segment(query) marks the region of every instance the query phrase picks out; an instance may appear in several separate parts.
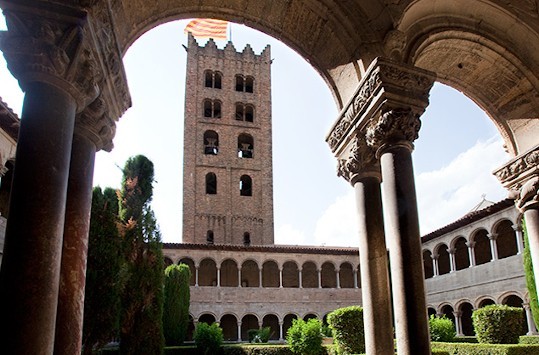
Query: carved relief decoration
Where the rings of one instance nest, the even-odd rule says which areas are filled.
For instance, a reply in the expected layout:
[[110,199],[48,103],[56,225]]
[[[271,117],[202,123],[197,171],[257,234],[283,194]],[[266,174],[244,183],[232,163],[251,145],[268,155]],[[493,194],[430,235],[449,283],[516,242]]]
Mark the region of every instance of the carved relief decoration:
[[327,141],[331,149],[335,152],[348,133],[353,127],[362,129],[359,123],[362,122],[365,126],[371,117],[364,117],[369,106],[378,105],[380,100],[386,100],[380,92],[392,92],[392,98],[401,96],[405,102],[411,100],[423,108],[427,106],[429,92],[434,82],[435,76],[429,72],[395,63],[386,59],[378,58],[369,68],[362,79],[356,92],[348,104],[344,108],[328,136]]
[[21,9],[15,11],[8,7],[4,11],[9,30],[2,35],[0,45],[8,64],[8,68],[19,82],[24,91],[28,83],[38,81],[48,82],[65,90],[73,96],[77,104],[79,111],[96,98],[99,92],[98,82],[99,74],[95,58],[84,40],[83,27],[86,22],[86,13],[74,9],[68,16],[52,19],[35,9],[28,11]]
[[361,176],[367,174],[372,176],[374,174],[379,176],[380,168],[379,163],[375,156],[374,152],[371,147],[368,146],[366,142],[364,133],[360,133],[355,135],[350,145],[350,151],[347,159],[338,159],[337,175],[342,177],[353,185],[354,185]]
[[371,122],[367,129],[366,138],[367,144],[375,149],[378,149],[384,145],[393,144],[401,142],[406,142],[411,143],[417,139],[419,130],[421,126],[421,122],[418,115],[411,108],[396,108],[382,113],[379,118]]
[[75,133],[83,135],[92,141],[96,146],[97,150],[111,151],[113,147],[113,140],[116,130],[116,125],[113,119],[109,115],[107,109],[107,105],[104,99],[100,96],[93,102],[82,112],[76,116]]

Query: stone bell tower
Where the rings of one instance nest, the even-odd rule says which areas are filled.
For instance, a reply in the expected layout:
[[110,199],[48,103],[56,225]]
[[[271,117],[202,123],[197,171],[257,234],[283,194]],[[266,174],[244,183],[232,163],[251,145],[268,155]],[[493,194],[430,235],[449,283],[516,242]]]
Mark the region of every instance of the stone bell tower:
[[219,49],[211,38],[202,48],[189,33],[187,52],[186,97],[185,102],[183,212],[183,242],[203,244],[268,245],[274,244],[273,215],[272,138],[271,113],[271,70],[270,47],[268,46],[257,56],[248,44],[242,52],[237,52],[232,43],[228,42],[224,49]]

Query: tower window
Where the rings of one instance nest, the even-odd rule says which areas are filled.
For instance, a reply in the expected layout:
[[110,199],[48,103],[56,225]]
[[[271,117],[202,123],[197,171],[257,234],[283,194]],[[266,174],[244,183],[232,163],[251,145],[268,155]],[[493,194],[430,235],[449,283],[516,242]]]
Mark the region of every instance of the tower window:
[[249,232],[245,232],[243,236],[243,242],[244,246],[249,246],[251,243],[250,233]]
[[238,137],[238,157],[241,158],[253,158],[254,148],[254,142],[253,137],[247,134],[242,133]]
[[208,230],[206,234],[206,240],[207,244],[214,244],[214,232],[212,230]]
[[251,105],[246,105],[242,103],[236,103],[236,117],[235,115],[236,120],[240,121],[253,122],[254,120],[254,107]]
[[246,175],[242,175],[240,179],[240,195],[243,196],[252,196],[252,180],[250,176]]
[[241,75],[236,75],[236,91],[241,92],[253,93],[254,83],[254,78],[250,76],[245,77]]
[[206,194],[216,194],[217,192],[217,178],[215,174],[210,172],[211,173],[206,174],[205,180],[206,188]]
[[203,104],[204,108],[204,117],[211,118],[221,118],[221,102],[217,100],[215,100],[205,99]]
[[221,89],[222,77],[221,73],[209,70],[205,71],[205,87],[219,89]]
[[219,146],[219,138],[218,134],[214,131],[213,130],[209,130],[204,133],[204,154],[209,155],[216,155],[218,154]]

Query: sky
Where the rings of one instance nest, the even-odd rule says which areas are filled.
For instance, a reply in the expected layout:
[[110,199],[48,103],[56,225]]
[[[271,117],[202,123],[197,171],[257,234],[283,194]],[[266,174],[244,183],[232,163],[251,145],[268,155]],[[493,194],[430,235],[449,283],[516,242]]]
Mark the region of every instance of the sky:
[[[272,95],[275,244],[346,246],[358,246],[353,188],[336,174],[336,160],[324,140],[339,112],[326,84],[317,72],[298,54],[278,40],[242,25],[231,24],[231,37],[236,50],[241,51],[248,42],[258,55],[267,44],[271,44],[272,68]],[[188,20],[164,24],[146,33],[131,46],[123,58],[133,105],[119,120],[112,153],[97,152],[94,186],[120,188],[121,168],[129,157],[142,153],[154,162],[155,170],[154,197],[152,204],[165,242],[181,242],[182,223],[183,121],[185,86],[186,52],[182,46],[188,43],[183,30]],[[485,113],[462,93],[438,83],[431,90],[429,107],[421,118],[422,124],[413,155],[421,233],[425,234],[442,227],[463,216],[482,200],[482,195],[495,202],[506,197],[506,192],[491,173],[509,159],[498,131]],[[21,112],[23,95],[1,56],[0,61],[0,96],[17,114]],[[7,28],[0,14],[0,31]],[[218,47],[223,48],[226,42],[217,40]]]

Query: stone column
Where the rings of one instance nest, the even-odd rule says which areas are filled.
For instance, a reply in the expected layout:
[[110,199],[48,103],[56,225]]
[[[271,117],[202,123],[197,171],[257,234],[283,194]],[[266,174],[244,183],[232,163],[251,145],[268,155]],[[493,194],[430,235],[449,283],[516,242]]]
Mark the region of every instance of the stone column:
[[515,232],[515,235],[517,247],[517,254],[522,254],[524,249],[524,243],[523,234],[521,226],[517,225],[514,225],[512,226]]
[[356,289],[358,288],[357,275],[357,269],[353,269],[354,284],[354,288]]
[[[18,80],[25,93],[16,155],[17,167],[14,172],[2,268],[0,274],[0,319],[2,352],[13,354],[53,354],[55,329],[59,289],[62,243],[64,227],[69,169],[76,112],[85,108],[98,94],[92,58],[84,51],[85,39],[82,32],[86,21],[86,13],[59,5],[36,3],[2,2],[9,29],[2,38],[1,47],[11,72]],[[62,17],[56,13],[62,9]],[[78,264],[78,273],[83,272]],[[73,314],[77,319],[82,314]]]
[[439,276],[439,265],[438,263],[439,255],[434,255],[434,254],[430,257],[432,258],[433,268],[433,277]]
[[283,272],[282,268],[279,268],[279,288],[282,288],[283,286],[283,279],[282,270]]
[[199,285],[199,266],[197,266],[199,265],[195,266],[195,287],[198,287]]
[[340,283],[340,273],[338,269],[336,271],[336,288],[341,288]]
[[455,261],[456,248],[450,248],[448,251],[449,255],[450,269],[450,273],[451,273],[456,271],[456,259]]
[[527,323],[528,331],[525,335],[538,335],[537,331],[529,303],[523,303],[523,306],[525,313]]
[[430,355],[430,344],[425,297],[424,278],[415,187],[411,154],[413,147],[412,142],[417,138],[420,125],[419,117],[424,111],[428,103],[429,92],[435,80],[435,74],[418,68],[384,58],[376,58],[368,67],[351,99],[344,107],[326,140],[335,154],[339,157],[357,130],[366,131],[366,143],[376,152],[376,156],[380,160],[384,194],[383,208],[386,227],[386,239],[389,248],[394,305],[396,324],[397,348],[399,355]]
[[[391,312],[387,252],[384,234],[382,204],[380,185],[380,166],[375,158],[374,153],[366,144],[364,134],[357,133],[350,142],[348,158],[339,160],[338,175],[343,177],[353,185],[355,191],[358,221],[359,253],[361,269],[362,297],[365,338],[366,354],[394,355],[394,349],[392,316]],[[355,286],[357,286],[356,270],[354,269]]]
[[488,234],[488,236],[490,243],[491,253],[492,257],[491,261],[499,260],[498,259],[498,253],[496,239],[497,239],[497,235],[495,234]]
[[260,267],[259,272],[259,286],[260,288],[263,287],[262,278],[262,270]]
[[299,288],[303,288],[302,283],[302,271],[303,270],[299,269]]
[[466,242],[467,248],[468,246],[468,251],[470,262],[470,267],[472,267],[476,266],[475,254],[474,252],[475,242],[473,241],[469,241],[471,242]]
[[238,287],[242,287],[241,280],[241,268],[238,268]]
[[238,337],[237,342],[242,342],[241,333],[241,329],[242,323],[241,321],[237,321],[237,325]]
[[284,322],[283,321],[279,321],[279,341],[282,342],[284,341],[283,333],[284,334],[283,330],[283,326]]
[[221,268],[219,267],[217,267],[217,285],[215,286],[220,287],[220,281],[221,277],[220,277],[221,275],[220,274]]
[[462,318],[462,312],[460,311],[454,311],[453,313],[455,320],[455,328],[457,336],[462,336],[464,335],[462,329],[462,321],[461,316]]
[[318,288],[322,288],[322,282],[321,273],[321,269],[317,269],[318,281]]

